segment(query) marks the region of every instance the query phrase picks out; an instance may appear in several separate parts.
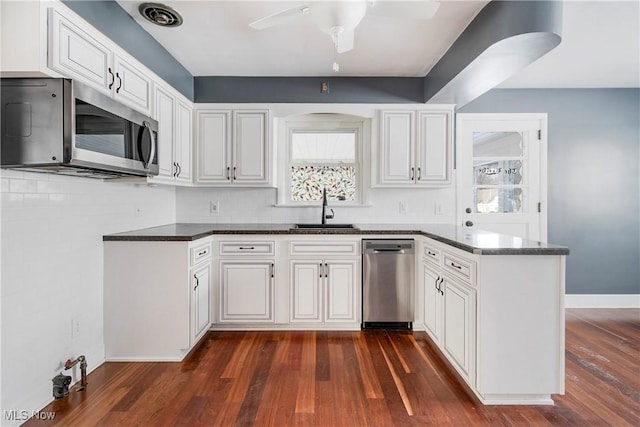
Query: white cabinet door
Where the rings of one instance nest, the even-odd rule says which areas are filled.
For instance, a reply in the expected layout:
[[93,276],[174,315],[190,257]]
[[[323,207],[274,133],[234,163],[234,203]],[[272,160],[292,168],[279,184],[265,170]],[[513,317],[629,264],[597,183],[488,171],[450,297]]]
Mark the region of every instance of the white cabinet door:
[[121,57],[114,55],[115,83],[113,89],[114,97],[119,101],[130,106],[140,112],[145,114],[149,114],[151,110],[151,79],[141,71]]
[[231,153],[230,149],[231,143],[231,130],[230,126],[231,118],[231,111],[198,111],[197,116],[198,135],[197,138],[197,154],[196,183],[222,185],[231,183]]
[[444,316],[443,347],[446,354],[461,374],[470,384],[474,384],[475,366],[475,290],[467,286],[459,284],[448,278],[445,278],[442,288],[444,292]]
[[415,164],[414,155],[415,151],[414,132],[414,111],[382,111],[381,116],[380,147],[379,160],[379,182],[382,184],[413,184],[415,177]]
[[206,332],[210,325],[210,297],[211,275],[211,265],[207,263],[193,271],[191,283],[191,287],[190,316],[191,320],[190,337],[190,345],[193,346],[202,334]]
[[326,321],[356,321],[356,281],[357,261],[327,260],[325,263],[326,309]]
[[176,179],[183,182],[192,182],[192,176],[191,168],[192,160],[192,113],[191,108],[176,99],[176,108],[175,110],[176,120],[174,156],[177,168]]
[[442,296],[440,291],[441,287],[440,283],[441,277],[437,270],[424,261],[422,263],[422,279],[424,287],[424,322],[427,331],[435,343],[439,345],[441,340],[442,322]]
[[274,260],[268,261],[253,261],[249,262],[233,261],[220,261],[220,268],[221,276],[220,285],[220,322],[274,322],[274,316],[273,304],[274,300]]
[[86,33],[85,31],[69,21],[53,9],[49,9],[49,43],[48,66],[64,75],[77,79],[92,86],[109,95],[115,83],[115,74],[111,66],[111,50],[100,42]]
[[157,85],[155,93],[155,118],[158,122],[158,136],[157,140],[158,148],[158,153],[159,177],[173,178],[177,170],[175,165],[173,149],[174,141],[174,106],[175,102],[174,98],[169,92],[158,86]]
[[290,322],[322,322],[322,294],[321,290],[323,278],[323,263],[319,260],[292,260],[290,266],[291,267],[290,274],[291,279]]
[[264,110],[233,111],[233,118],[234,125],[233,132],[233,152],[232,181],[236,183],[251,184],[269,184],[269,158],[268,111]]
[[449,112],[432,112],[418,111],[417,144],[416,184],[445,184],[450,182],[450,173],[449,169],[451,148],[449,132],[451,116]]

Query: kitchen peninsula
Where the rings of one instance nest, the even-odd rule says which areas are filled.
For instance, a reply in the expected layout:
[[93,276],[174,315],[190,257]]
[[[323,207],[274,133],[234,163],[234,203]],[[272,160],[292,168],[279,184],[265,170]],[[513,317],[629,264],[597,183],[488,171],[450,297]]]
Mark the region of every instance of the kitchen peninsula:
[[414,331],[425,331],[445,359],[484,404],[552,404],[551,394],[564,393],[564,318],[565,260],[568,248],[494,233],[447,225],[392,225],[358,224],[355,229],[297,229],[291,224],[171,224],[104,236],[105,282],[104,286],[106,359],[110,361],[182,360],[209,329],[248,330],[359,330],[361,322],[361,239],[366,238],[408,238],[416,241],[415,314]]

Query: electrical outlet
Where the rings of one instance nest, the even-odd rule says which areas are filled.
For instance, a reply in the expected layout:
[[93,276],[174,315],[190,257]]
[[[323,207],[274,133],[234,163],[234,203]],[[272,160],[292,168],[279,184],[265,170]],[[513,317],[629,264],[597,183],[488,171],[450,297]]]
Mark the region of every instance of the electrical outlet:
[[213,213],[218,213],[220,209],[220,205],[219,202],[215,201],[211,201],[210,204],[210,212]]
[[399,202],[399,213],[403,214],[407,212],[408,208],[408,203],[403,201]]
[[135,206],[134,209],[134,213],[137,218],[143,214],[143,210],[142,207],[138,206]]

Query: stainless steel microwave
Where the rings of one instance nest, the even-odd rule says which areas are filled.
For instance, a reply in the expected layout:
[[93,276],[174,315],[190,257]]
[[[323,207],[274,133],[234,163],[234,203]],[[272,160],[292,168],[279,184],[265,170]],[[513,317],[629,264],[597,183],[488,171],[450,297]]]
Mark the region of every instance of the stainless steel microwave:
[[92,88],[72,80],[60,78],[2,78],[0,82],[1,114],[1,142],[0,163],[2,167],[38,172],[50,172],[68,175],[101,178],[114,178],[124,176],[150,176],[158,174],[157,121],[125,106]]

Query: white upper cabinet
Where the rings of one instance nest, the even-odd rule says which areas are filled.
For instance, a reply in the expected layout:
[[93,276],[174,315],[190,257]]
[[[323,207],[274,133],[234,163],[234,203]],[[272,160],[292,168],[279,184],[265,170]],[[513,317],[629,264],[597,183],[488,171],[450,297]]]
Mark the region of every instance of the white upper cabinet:
[[142,113],[151,114],[151,93],[152,79],[130,61],[115,52],[100,33],[72,22],[59,12],[51,7],[48,11],[49,29],[49,35],[48,66],[53,70],[87,84],[108,95],[113,97],[124,104]]
[[451,171],[451,130],[453,113],[452,109],[427,110],[396,110],[380,111],[380,125],[379,144],[377,168],[378,172],[376,181],[378,186],[396,187],[417,186],[429,186],[449,184]]
[[196,184],[208,186],[227,186],[232,185],[250,187],[272,186],[271,145],[269,133],[269,110],[200,110],[197,114],[197,129],[198,130]]
[[175,96],[171,91],[156,84],[155,97],[155,112],[154,117],[158,122],[158,157],[159,173],[157,177],[150,178],[150,182],[181,184],[191,184],[192,180],[191,167],[191,139],[192,115],[191,108]]

